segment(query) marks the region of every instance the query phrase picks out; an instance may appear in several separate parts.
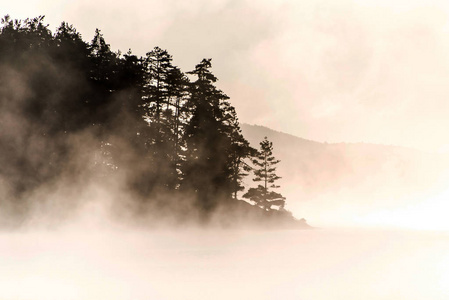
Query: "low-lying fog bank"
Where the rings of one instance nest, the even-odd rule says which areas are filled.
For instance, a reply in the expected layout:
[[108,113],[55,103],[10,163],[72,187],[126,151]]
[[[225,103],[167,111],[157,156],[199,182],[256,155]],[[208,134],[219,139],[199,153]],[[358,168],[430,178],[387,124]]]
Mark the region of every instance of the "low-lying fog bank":
[[92,223],[87,222],[78,226],[69,226],[56,230],[42,230],[7,232],[0,233],[0,299],[28,300],[43,299],[136,299],[293,299],[314,300],[405,299],[428,300],[449,299],[449,233],[406,231],[346,230],[202,230],[158,231],[134,230],[118,226],[111,226],[107,229],[94,229]]

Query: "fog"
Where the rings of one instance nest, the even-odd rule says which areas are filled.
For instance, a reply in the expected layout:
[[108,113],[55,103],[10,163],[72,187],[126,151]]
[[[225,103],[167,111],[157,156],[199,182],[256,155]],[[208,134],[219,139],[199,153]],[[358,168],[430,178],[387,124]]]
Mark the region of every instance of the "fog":
[[[436,175],[426,166],[421,173],[411,175],[420,177],[419,181],[401,182],[406,175],[387,177],[388,173],[382,172],[378,174],[369,174],[357,184],[349,185],[342,185],[332,190],[314,194],[306,193],[303,187],[292,184],[287,186],[286,194],[291,199],[302,199],[302,201],[292,201],[290,208],[297,214],[303,215],[307,218],[315,221],[316,226],[349,228],[353,227],[366,228],[431,230],[449,230],[449,223],[446,212],[448,207],[449,191],[447,187],[449,180],[447,166],[441,162],[442,168]],[[431,181],[425,178],[432,177]]]
[[[34,209],[31,217],[14,229],[3,229],[0,233],[0,298],[21,300],[44,299],[118,299],[260,299],[347,300],[446,299],[449,295],[449,231],[423,230],[426,224],[420,219],[419,230],[399,230],[378,216],[372,218],[391,229],[372,229],[362,228],[352,221],[352,228],[335,228],[331,226],[306,230],[247,228],[243,229],[210,227],[202,228],[193,224],[174,227],[171,219],[165,219],[164,226],[156,226],[125,211],[128,194],[119,186],[119,177],[109,186],[103,186],[92,180],[75,194],[75,187],[70,194],[63,186],[46,196],[51,200]],[[330,217],[329,223],[340,224],[337,219],[349,216],[350,209],[337,211],[331,207],[321,207],[321,213]],[[67,206],[58,210],[58,197],[64,197],[66,203],[69,195],[83,204],[70,213],[61,214]],[[302,212],[312,225],[319,223]],[[401,212],[389,211],[392,216],[401,216]],[[441,205],[439,214],[435,218],[445,214]],[[120,205],[115,204],[114,200],[121,199]]]
[[[447,208],[449,173],[448,156],[443,154],[432,154],[410,148],[361,143],[323,143],[294,136],[262,126],[244,124],[243,131],[254,148],[265,135],[273,142],[275,156],[281,160],[278,166],[278,174],[282,177],[279,181],[283,195],[287,197],[286,206],[297,218],[306,218],[311,225],[324,228],[361,227],[365,228],[449,230],[449,222],[445,213]],[[253,183],[247,179],[247,187]]]
[[[153,204],[144,205],[130,185],[146,175],[143,160],[133,156],[133,148],[114,133],[100,141],[88,121],[81,116],[71,119],[70,98],[87,93],[86,82],[74,80],[76,71],[55,64],[44,56],[30,57],[16,69],[2,66],[0,89],[5,93],[0,114],[2,145],[0,189],[0,299],[12,300],[51,299],[267,299],[336,300],[449,299],[449,222],[447,216],[448,183],[447,158],[435,155],[433,160],[407,152],[392,155],[386,147],[366,145],[366,152],[359,152],[358,148],[337,144],[318,150],[315,144],[282,150],[288,143],[274,143],[275,150],[289,152],[280,158],[281,191],[287,198],[287,208],[298,218],[306,218],[313,229],[305,230],[277,229],[231,223],[211,217],[209,228],[187,220],[197,218],[189,194],[174,198],[152,193]],[[49,8],[51,2],[35,0],[25,11],[9,0],[8,7],[13,18],[46,14],[51,27],[64,20],[75,23],[88,41],[98,25],[115,48],[125,50],[130,46],[141,55],[158,43],[175,55],[175,62],[188,71],[203,57],[213,57],[221,87],[231,98],[244,122],[252,122],[318,141],[367,142],[408,146],[431,152],[447,152],[447,78],[448,73],[447,6],[441,1],[434,1],[434,7],[422,1],[400,2],[395,5],[370,1],[342,1],[336,4],[325,1],[278,1],[274,4],[249,1],[212,1],[206,7],[201,0],[189,5],[158,1],[143,5],[139,0],[130,5],[85,1]],[[65,130],[48,137],[42,120],[52,121],[55,114],[52,105],[42,116],[26,99],[42,99],[30,87],[50,93],[50,100],[65,99],[62,120],[77,129],[68,134]],[[99,143],[113,143],[123,166],[103,177],[110,156]],[[110,120],[111,132],[120,132],[131,118],[124,113]],[[105,111],[116,107],[125,96],[120,94],[113,98]]]
[[[305,230],[268,230],[256,227],[240,229],[212,227],[204,228],[188,223],[179,224],[169,216],[161,216],[159,211],[152,211],[143,218],[136,216],[132,193],[123,186],[125,173],[118,172],[105,181],[98,181],[94,178],[84,178],[81,185],[69,184],[70,176],[34,191],[33,198],[46,200],[31,207],[29,216],[13,229],[4,228],[0,233],[0,298],[19,300],[46,299],[118,299],[260,299],[347,300],[446,299],[449,295],[449,232],[422,229],[448,228],[434,223],[444,219],[445,192],[434,198],[427,198],[426,206],[403,206],[396,210],[384,210],[383,215],[365,203],[351,207],[338,195],[322,194],[323,202],[300,201],[295,216],[306,218],[315,229]],[[411,223],[417,230],[399,230],[398,227],[409,228]],[[159,222],[147,222],[156,216]],[[286,185],[287,192],[295,187]],[[360,214],[362,205],[366,214]],[[366,228],[369,223],[376,229]]]
[[302,299],[306,300],[407,299],[446,299],[449,294],[449,237],[448,233],[403,231],[311,230],[274,230],[270,231],[220,230],[205,230],[161,231],[131,230],[121,227],[100,228],[83,222],[81,226],[69,226],[55,230],[34,230],[0,234],[0,298],[5,299],[233,299]]

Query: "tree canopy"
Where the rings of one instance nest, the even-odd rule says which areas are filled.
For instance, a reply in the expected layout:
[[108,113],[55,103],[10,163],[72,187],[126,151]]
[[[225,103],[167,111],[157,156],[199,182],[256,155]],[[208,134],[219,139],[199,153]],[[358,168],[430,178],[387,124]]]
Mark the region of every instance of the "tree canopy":
[[[106,179],[120,172],[127,174],[122,178],[136,200],[145,203],[164,203],[159,199],[161,194],[169,198],[181,194],[194,196],[196,208],[203,214],[208,214],[222,204],[236,201],[238,193],[244,190],[243,180],[251,169],[248,163],[255,151],[242,134],[236,112],[227,95],[216,87],[217,77],[211,72],[212,64],[211,59],[203,59],[192,71],[184,73],[173,63],[172,55],[157,46],[141,58],[132,54],[131,49],[125,54],[113,51],[98,28],[90,42],[85,42],[73,26],[63,21],[54,34],[49,30],[42,16],[21,21],[5,16],[0,23],[0,127],[0,142],[2,149],[0,179],[8,185],[8,197],[18,203],[25,201],[36,190],[65,176],[77,181],[90,176]],[[249,190],[246,196],[264,209],[269,209],[273,201],[286,198],[268,190],[279,177],[274,174],[276,161],[271,155],[272,144],[265,140],[254,158],[256,181],[264,181],[264,186]]]

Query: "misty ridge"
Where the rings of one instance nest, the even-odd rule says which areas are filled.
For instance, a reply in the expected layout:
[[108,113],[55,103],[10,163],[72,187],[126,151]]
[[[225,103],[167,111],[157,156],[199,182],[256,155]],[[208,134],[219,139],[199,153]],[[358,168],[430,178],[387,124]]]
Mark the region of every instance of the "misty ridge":
[[415,187],[415,191],[420,188],[427,188],[432,185],[447,168],[449,161],[449,156],[445,154],[429,153],[405,147],[383,145],[364,143],[322,143],[304,139],[291,135],[273,130],[263,126],[242,124],[242,131],[252,145],[256,144],[259,139],[266,136],[276,145],[275,154],[283,162],[278,169],[279,174],[290,174],[283,177],[280,182],[294,181],[305,191],[309,193],[319,193],[325,191],[335,191],[339,188],[346,187],[356,184],[360,185],[367,181],[385,186],[400,188],[408,185],[408,189]]
[[[284,209],[286,198],[278,192],[276,166],[279,161],[272,155],[273,144],[265,138],[260,140],[260,149],[253,148],[242,134],[235,110],[226,94],[214,86],[217,79],[211,71],[211,59],[204,59],[191,71],[185,73],[172,64],[172,56],[157,46],[142,57],[127,53],[113,52],[98,29],[91,42],[85,42],[73,26],[63,22],[53,34],[44,22],[44,16],[23,20],[12,20],[8,15],[2,19],[0,31],[0,124],[1,128],[0,187],[1,227],[32,226],[39,224],[53,225],[66,222],[85,211],[98,209],[109,218],[151,226],[184,226],[189,224],[214,225],[228,227],[248,225],[306,227],[305,222],[296,220],[288,210]],[[244,193],[244,178],[251,173],[255,183]],[[247,201],[240,200],[242,192]]]
[[[282,178],[278,181],[283,188],[284,194],[288,198],[287,208],[300,212],[312,220],[323,219],[329,219],[330,223],[343,223],[346,215],[335,216],[341,213],[351,213],[356,216],[382,209],[388,210],[398,208],[403,209],[445,191],[447,186],[446,181],[449,164],[449,158],[447,154],[429,153],[405,147],[364,143],[323,143],[304,139],[288,134],[276,131],[263,126],[242,124],[242,131],[252,145],[256,144],[259,139],[266,136],[276,145],[275,154],[282,162],[277,169],[278,173]],[[422,221],[417,219],[417,223]]]

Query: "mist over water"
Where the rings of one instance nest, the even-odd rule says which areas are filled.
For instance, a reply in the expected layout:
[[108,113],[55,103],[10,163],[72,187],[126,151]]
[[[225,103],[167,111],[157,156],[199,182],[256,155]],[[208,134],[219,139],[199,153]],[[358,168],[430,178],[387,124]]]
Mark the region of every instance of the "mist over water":
[[189,229],[177,231],[153,231],[133,229],[117,226],[98,229],[91,222],[56,230],[41,230],[0,233],[0,299],[233,299],[292,299],[319,300],[334,299],[338,300],[375,299],[446,299],[449,295],[449,233],[432,232],[357,230],[273,230],[269,231],[253,230],[207,230]]

